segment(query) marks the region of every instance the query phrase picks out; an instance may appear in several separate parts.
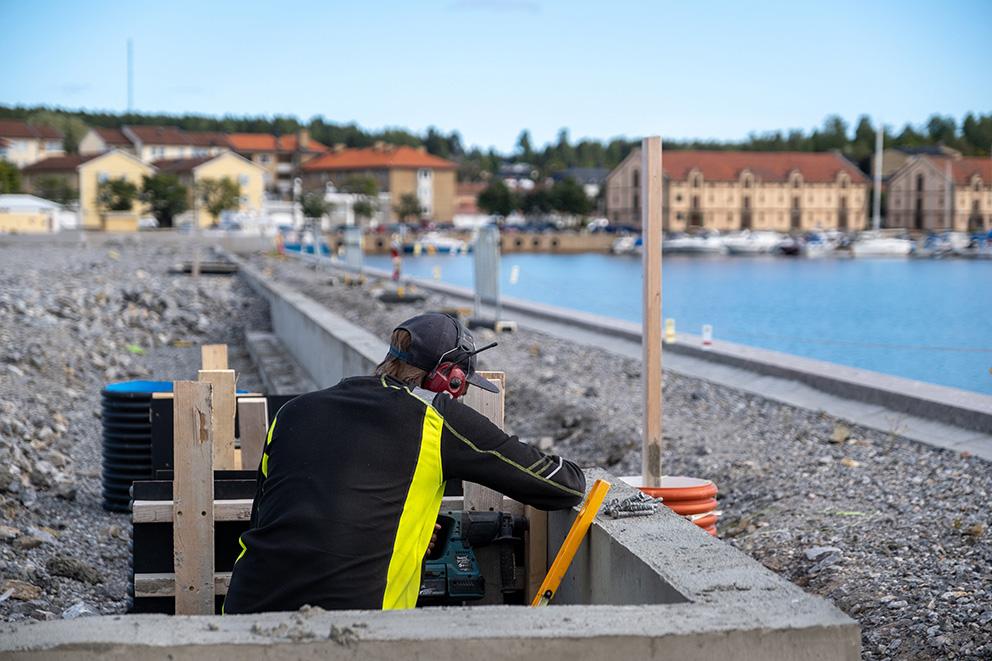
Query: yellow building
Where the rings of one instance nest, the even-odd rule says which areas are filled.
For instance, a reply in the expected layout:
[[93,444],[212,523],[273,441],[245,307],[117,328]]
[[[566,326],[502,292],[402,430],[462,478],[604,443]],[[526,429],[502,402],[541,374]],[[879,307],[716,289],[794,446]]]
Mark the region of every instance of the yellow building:
[[97,196],[99,184],[104,181],[122,178],[136,185],[140,191],[143,184],[143,177],[154,173],[156,169],[128,153],[115,149],[102,154],[64,156],[45,159],[23,169],[22,176],[25,189],[37,193],[39,184],[45,178],[61,178],[70,187],[78,192],[80,228],[92,230],[131,231],[137,230],[138,218],[146,209],[137,201],[130,212],[109,212],[99,207]]
[[[702,151],[679,150],[663,152],[663,225],[667,231],[681,231],[699,228],[732,231],[747,229],[787,232],[820,229],[860,230],[866,226],[869,180],[855,165],[837,153]],[[606,177],[606,214],[614,225],[641,225],[641,150],[636,149]]]
[[330,151],[326,146],[311,138],[307,129],[301,129],[294,134],[278,135],[262,133],[236,133],[226,136],[232,149],[265,170],[265,189],[287,198],[292,193],[293,181],[299,174],[300,165]]
[[388,220],[396,220],[395,208],[404,194],[413,194],[418,198],[422,218],[451,223],[455,209],[455,189],[457,164],[427,153],[423,148],[378,144],[372,148],[360,149],[337,148],[306,163],[301,167],[304,187],[309,190],[325,190],[328,183],[339,189],[352,176],[368,176],[376,181],[379,191],[389,193],[391,207],[386,211]]
[[159,126],[127,125],[120,128],[93,128],[86,133],[79,144],[79,154],[88,155],[103,153],[112,149],[118,149],[134,154],[147,163],[163,159],[182,159],[217,155],[230,149],[227,136],[221,132],[201,131],[186,131],[174,126]]
[[62,156],[64,152],[63,147],[63,136],[61,132],[48,126],[33,125],[20,120],[0,120],[0,160],[5,160],[12,163],[19,169],[50,157]]
[[[158,172],[175,174],[190,191],[190,211],[183,215],[192,221],[194,194],[198,183],[209,179],[218,180],[228,178],[239,186],[240,192],[238,208],[231,210],[256,217],[261,214],[264,198],[265,181],[263,168],[232,152],[228,151],[215,156],[206,156],[197,158],[164,160],[153,163]],[[196,221],[200,227],[208,227],[218,222],[220,218],[215,218],[200,204],[196,204]]]
[[54,215],[61,209],[60,205],[31,195],[19,194],[0,195],[0,233],[30,234],[41,233],[49,233],[58,230]]
[[964,232],[974,232],[992,229],[992,159],[985,157],[921,156],[911,158],[889,178],[886,199],[886,226],[922,231],[948,229]]

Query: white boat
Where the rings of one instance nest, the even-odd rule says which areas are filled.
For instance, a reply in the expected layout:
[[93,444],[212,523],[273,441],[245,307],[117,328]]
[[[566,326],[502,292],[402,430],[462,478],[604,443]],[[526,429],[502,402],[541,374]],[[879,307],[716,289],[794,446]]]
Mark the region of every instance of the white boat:
[[688,234],[675,235],[662,241],[662,253],[679,254],[723,254],[725,250],[723,238],[717,232],[704,232],[692,235]]
[[732,255],[755,255],[772,253],[783,241],[783,235],[770,231],[754,231],[744,230],[744,231],[731,235],[722,240],[728,253]]
[[808,258],[821,258],[833,254],[836,249],[839,242],[839,233],[812,232],[807,234],[801,247],[801,255]]
[[468,244],[463,240],[441,234],[433,231],[426,234],[415,242],[412,249],[415,254],[461,254],[467,252]]
[[614,254],[623,255],[640,254],[642,250],[642,237],[633,235],[623,235],[615,239],[611,245],[611,252]]
[[960,256],[965,254],[972,244],[972,237],[963,232],[948,231],[928,235],[921,245],[917,250],[918,255],[937,258],[948,256]]
[[858,258],[871,257],[907,257],[914,251],[914,244],[910,239],[898,236],[887,236],[879,231],[861,232],[851,246],[851,252],[853,256]]

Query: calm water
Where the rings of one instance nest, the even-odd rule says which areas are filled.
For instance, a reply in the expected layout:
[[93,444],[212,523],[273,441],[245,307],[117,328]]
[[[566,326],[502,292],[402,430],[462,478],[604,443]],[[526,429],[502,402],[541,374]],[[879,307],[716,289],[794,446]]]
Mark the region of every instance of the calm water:
[[[701,258],[665,256],[663,268],[663,316],[676,319],[677,330],[700,334],[702,324],[713,324],[713,337],[970,390],[992,394],[992,261],[954,260],[860,260],[844,259],[804,260],[777,258]],[[641,264],[639,258],[594,254],[572,255],[542,255],[520,254],[501,257],[502,294],[634,321],[641,319]],[[403,261],[403,274],[432,279],[435,267],[440,267],[443,282],[469,287],[474,283],[471,256],[407,257]],[[390,270],[389,257],[366,256],[366,265]],[[520,268],[516,285],[508,281],[513,266]]]

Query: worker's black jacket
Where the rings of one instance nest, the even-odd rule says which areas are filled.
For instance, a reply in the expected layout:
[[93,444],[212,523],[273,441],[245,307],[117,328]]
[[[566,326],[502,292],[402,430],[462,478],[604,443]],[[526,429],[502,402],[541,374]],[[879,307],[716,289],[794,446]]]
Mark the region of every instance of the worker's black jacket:
[[584,494],[585,478],[577,466],[556,456],[546,455],[506,434],[478,412],[444,395],[434,397],[431,392],[412,390],[390,377],[347,378],[334,387],[295,398],[281,408],[270,428],[260,468],[250,528],[241,538],[242,551],[236,562],[225,604],[225,613],[295,610],[307,603],[329,609],[389,609],[414,607],[419,593],[422,562],[434,528],[446,480],[458,478],[486,485],[516,500],[543,509],[563,509],[578,504]]

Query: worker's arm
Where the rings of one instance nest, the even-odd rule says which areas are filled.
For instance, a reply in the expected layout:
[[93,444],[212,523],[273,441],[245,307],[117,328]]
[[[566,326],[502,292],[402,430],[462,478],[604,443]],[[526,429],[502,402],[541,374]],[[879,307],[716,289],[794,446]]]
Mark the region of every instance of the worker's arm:
[[520,502],[545,510],[569,508],[581,502],[585,489],[585,476],[576,465],[555,455],[547,455],[507,434],[478,412],[442,394],[433,403],[444,419],[441,443],[442,465],[445,479],[459,478],[484,485]]

